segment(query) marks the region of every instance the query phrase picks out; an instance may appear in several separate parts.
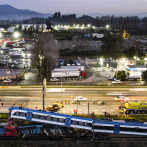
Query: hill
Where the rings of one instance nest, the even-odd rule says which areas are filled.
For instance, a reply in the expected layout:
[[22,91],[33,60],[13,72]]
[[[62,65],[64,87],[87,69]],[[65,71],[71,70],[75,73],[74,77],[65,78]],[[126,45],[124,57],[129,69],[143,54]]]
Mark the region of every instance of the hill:
[[43,14],[38,12],[28,10],[16,9],[16,8],[9,5],[0,5],[0,9],[1,11],[0,16],[0,20],[17,20],[28,19],[34,17],[42,17],[46,18],[50,16],[52,16],[52,15],[51,13],[47,14]]

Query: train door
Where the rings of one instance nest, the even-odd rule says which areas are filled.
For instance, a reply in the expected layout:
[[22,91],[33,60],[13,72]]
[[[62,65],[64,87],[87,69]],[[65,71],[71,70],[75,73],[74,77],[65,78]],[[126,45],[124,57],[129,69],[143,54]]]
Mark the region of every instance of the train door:
[[32,112],[27,112],[26,117],[27,120],[32,120]]
[[114,125],[114,133],[119,133],[120,128],[119,125]]
[[71,122],[71,118],[66,118],[65,123],[66,126],[70,126]]

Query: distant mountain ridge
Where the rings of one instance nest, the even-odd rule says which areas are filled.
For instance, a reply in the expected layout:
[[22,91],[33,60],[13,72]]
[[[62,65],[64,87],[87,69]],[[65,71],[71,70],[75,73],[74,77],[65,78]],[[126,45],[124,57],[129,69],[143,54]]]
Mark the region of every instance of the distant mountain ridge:
[[49,16],[53,16],[52,15],[51,13],[45,14],[44,14],[37,12],[29,10],[16,9],[16,8],[9,5],[0,5],[0,20],[17,20],[28,19],[34,17],[41,17],[48,18]]
[[[0,20],[18,20],[29,19],[34,17],[38,17],[49,18],[47,17],[54,15],[51,13],[43,14],[38,12],[25,9],[24,10],[22,9],[16,9],[16,8],[6,4],[4,5],[0,5]],[[97,16],[101,16],[99,17],[108,15],[121,16],[137,16],[141,18],[145,17],[146,15],[147,17],[147,12],[142,12],[142,13],[126,14],[110,14],[98,13],[82,14],[77,13],[76,16],[76,17],[80,17],[84,15],[86,15],[90,16],[94,18]]]

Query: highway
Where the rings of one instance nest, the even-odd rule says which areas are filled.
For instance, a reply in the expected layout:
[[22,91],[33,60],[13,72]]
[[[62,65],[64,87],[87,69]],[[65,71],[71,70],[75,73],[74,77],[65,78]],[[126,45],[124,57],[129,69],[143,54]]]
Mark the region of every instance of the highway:
[[[102,88],[80,88],[76,87],[78,88],[47,88],[46,91],[46,98],[74,98],[77,96],[81,96],[85,97],[89,99],[98,98],[108,98],[112,97],[121,96],[121,95],[130,97],[134,98],[141,98],[146,99],[147,93],[147,88]],[[0,96],[5,97],[5,96],[14,97],[35,97],[42,97],[42,88],[23,88],[15,89],[1,88],[0,91]]]
[[[123,95],[128,97],[133,100],[147,101],[147,88],[129,88],[131,89],[125,88],[102,88],[104,89],[98,88],[67,88],[62,88],[62,92],[61,93],[61,88],[47,88],[46,90],[45,107],[50,105],[57,100],[59,102],[63,101],[65,107],[63,108],[59,111],[60,113],[73,114],[75,108],[77,110],[79,114],[87,114],[88,112],[88,102],[89,104],[89,113],[94,112],[97,114],[99,114],[103,115],[105,111],[109,113],[114,115],[118,115],[118,105],[121,105],[121,103],[117,101],[114,100],[114,96],[115,97]],[[8,109],[13,103],[15,100],[15,106],[17,106],[21,103],[25,103],[25,107],[35,109],[36,106],[38,109],[42,109],[42,89],[40,88],[30,88],[10,89],[5,89],[1,88],[0,91],[0,99],[1,97],[0,106],[0,112],[8,112]],[[75,104],[71,104],[71,102],[75,100],[73,99],[77,96],[81,96],[85,97],[89,100],[85,102],[81,101],[80,105]],[[96,99],[96,102],[101,101],[105,101],[105,105],[92,104],[92,99]],[[65,104],[65,100],[70,100],[70,104]],[[1,103],[4,103],[3,107],[2,108]]]

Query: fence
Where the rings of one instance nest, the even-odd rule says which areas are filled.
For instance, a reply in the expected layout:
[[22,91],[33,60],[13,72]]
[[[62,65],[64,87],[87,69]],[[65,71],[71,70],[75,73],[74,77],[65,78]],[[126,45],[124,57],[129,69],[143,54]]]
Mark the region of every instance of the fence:
[[[84,82],[86,83],[82,82],[62,82],[62,85],[65,86],[91,86],[102,85],[106,86],[104,85],[109,85],[106,83],[101,83],[99,84],[95,82]],[[18,86],[21,85],[19,86],[23,85],[21,86],[26,85],[37,85],[35,86],[39,85],[43,85],[43,82],[25,82],[25,83],[17,81],[15,81],[11,83],[2,83],[4,82],[0,83],[0,85],[7,85],[14,86]],[[47,82],[46,85],[51,86],[61,86],[61,83],[59,82]]]

